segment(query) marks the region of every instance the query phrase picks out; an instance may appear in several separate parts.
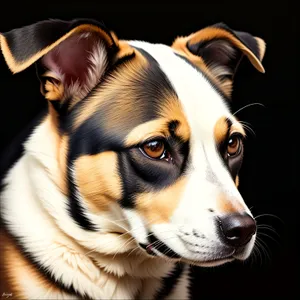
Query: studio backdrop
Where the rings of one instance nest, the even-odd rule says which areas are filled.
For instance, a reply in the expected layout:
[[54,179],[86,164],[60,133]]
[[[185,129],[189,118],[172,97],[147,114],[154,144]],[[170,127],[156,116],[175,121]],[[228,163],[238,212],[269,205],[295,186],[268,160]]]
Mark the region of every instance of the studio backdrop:
[[[265,70],[264,74],[257,72],[246,59],[242,61],[235,79],[231,107],[238,118],[248,127],[244,161],[240,175],[240,191],[255,217],[258,225],[258,240],[254,252],[245,263],[236,262],[213,268],[192,267],[193,284],[192,291],[194,299],[249,299],[271,298],[292,299],[299,297],[299,248],[295,246],[299,235],[299,219],[298,214],[299,192],[296,188],[296,181],[300,180],[297,168],[299,161],[297,141],[299,136],[298,106],[299,50],[299,14],[294,3],[290,1],[283,1],[279,3],[263,1],[247,2],[184,1],[177,4],[164,2],[110,3],[106,1],[63,1],[56,2],[46,1],[11,3],[6,1],[1,7],[0,32],[4,32],[45,19],[54,19],[93,18],[102,22],[116,33],[120,39],[134,39],[170,45],[177,36],[185,36],[206,26],[222,22],[235,30],[246,31],[265,40],[267,47],[263,63]],[[39,90],[39,83],[34,66],[13,76],[0,56],[0,130],[1,155],[0,160],[2,176],[15,160],[21,149],[17,143],[25,137],[26,128],[30,128],[32,120],[47,106]]]

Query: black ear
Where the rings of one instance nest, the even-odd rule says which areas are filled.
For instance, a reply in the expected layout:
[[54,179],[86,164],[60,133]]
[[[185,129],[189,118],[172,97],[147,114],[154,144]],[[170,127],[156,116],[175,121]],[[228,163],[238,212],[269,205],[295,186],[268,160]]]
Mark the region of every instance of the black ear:
[[41,73],[42,83],[42,91],[48,100],[63,100],[71,97],[75,99],[83,98],[99,81],[103,75],[109,63],[119,50],[117,38],[101,24],[93,20],[84,19],[70,21],[54,20],[42,21],[35,24],[12,30],[6,33],[0,34],[1,49],[8,66],[13,73],[17,73],[25,69],[36,62]]
[[261,63],[265,53],[265,43],[261,38],[255,37],[248,33],[239,31],[234,31],[221,22],[212,26],[207,27],[187,37],[176,39],[173,45],[175,49],[179,47],[182,49],[184,47],[186,52],[188,52],[202,59],[209,70],[218,81],[223,89],[227,94],[231,93],[233,77],[237,69],[242,57],[246,56],[257,70],[264,73],[264,69]]

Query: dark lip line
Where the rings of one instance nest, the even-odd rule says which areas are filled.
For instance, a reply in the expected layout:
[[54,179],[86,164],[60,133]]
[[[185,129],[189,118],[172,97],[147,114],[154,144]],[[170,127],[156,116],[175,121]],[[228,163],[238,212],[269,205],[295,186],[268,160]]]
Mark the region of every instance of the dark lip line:
[[152,233],[153,234],[149,235],[149,239],[150,243],[146,246],[146,249],[147,253],[150,249],[150,252],[153,252],[151,248],[152,248],[158,251],[163,255],[167,257],[177,259],[181,257],[181,255],[177,254],[174,250],[167,246],[164,242],[159,239]]
[[139,246],[150,255],[153,256],[158,256],[156,255],[158,254],[153,251],[154,249],[164,256],[172,259],[176,259],[181,258],[181,255],[177,254],[174,250],[167,246],[164,242],[159,239],[152,233],[148,236],[149,239],[147,244],[143,244],[139,243]]
[[199,262],[202,263],[210,263],[224,260],[229,259],[234,259],[233,253],[232,255],[222,257],[210,260],[206,260]]
[[[182,258],[190,262],[191,260],[183,257],[175,252],[159,239],[152,233],[149,235],[150,243],[146,244],[139,244],[142,249],[152,256],[157,256],[157,254],[152,250],[154,249],[160,253],[164,256],[175,259]],[[210,260],[196,261],[194,262],[197,263],[212,263],[224,260],[233,259],[234,259],[235,250],[234,249],[231,253],[222,257],[218,257]],[[161,250],[165,250],[167,249],[169,253],[170,252],[177,255],[173,255],[170,257],[171,256],[165,254],[165,251],[161,251]],[[160,243],[158,247],[157,248],[155,244],[158,242]],[[162,247],[163,245],[163,249],[161,249]]]
[[[231,260],[235,259],[234,256],[235,252],[234,250],[231,254],[223,257],[219,257],[214,259],[209,260],[195,261],[195,263],[201,263],[199,264],[206,263],[212,263],[224,260],[232,259]],[[157,254],[152,250],[154,249],[161,253],[164,256],[168,257],[170,256],[166,255],[150,243],[146,245],[140,245],[149,255],[153,256],[157,256]],[[182,257],[185,260],[189,262],[192,260]],[[175,260],[178,257],[174,257]],[[170,250],[172,250],[171,248]]]
[[183,259],[183,261],[185,261],[187,263],[194,265],[198,265],[205,264],[214,263],[226,260],[233,260],[235,259],[233,255],[229,256],[227,256],[218,258],[211,260],[194,261],[192,262],[191,260],[187,259]]
[[234,255],[236,251],[234,249],[230,254],[220,257],[215,258],[210,260],[204,260],[203,263],[217,262],[218,261],[229,259],[234,259]]

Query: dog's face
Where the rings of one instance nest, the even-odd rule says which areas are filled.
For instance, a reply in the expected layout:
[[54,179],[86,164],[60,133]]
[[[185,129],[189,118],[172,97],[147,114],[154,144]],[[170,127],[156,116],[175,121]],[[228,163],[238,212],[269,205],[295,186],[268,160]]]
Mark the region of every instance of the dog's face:
[[[135,41],[119,41],[116,36],[93,21],[79,20],[72,22],[50,21],[42,22],[1,35],[1,48],[8,65],[13,72],[19,72],[36,62],[41,75],[42,91],[49,102],[49,116],[55,125],[65,157],[59,154],[60,168],[65,180],[62,189],[68,197],[67,209],[70,218],[80,229],[88,232],[109,231],[119,236],[124,230],[129,232],[141,249],[151,255],[183,260],[205,266],[221,264],[235,258],[243,260],[249,256],[254,245],[256,228],[254,219],[238,191],[238,173],[243,159],[243,142],[245,134],[242,126],[228,108],[234,73],[242,57],[246,56],[259,71],[264,72],[261,63],[265,48],[263,41],[244,32],[235,32],[221,24],[205,28],[187,37],[177,38],[172,46]],[[102,215],[110,215],[115,230],[108,230],[97,223]]]

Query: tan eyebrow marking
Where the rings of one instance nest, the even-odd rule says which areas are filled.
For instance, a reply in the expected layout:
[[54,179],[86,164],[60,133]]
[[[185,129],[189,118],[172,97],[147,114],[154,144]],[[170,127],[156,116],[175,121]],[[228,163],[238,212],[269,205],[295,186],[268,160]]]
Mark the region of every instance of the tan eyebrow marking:
[[215,125],[214,130],[214,137],[217,144],[221,144],[225,140],[229,133],[238,132],[244,136],[246,135],[242,125],[238,120],[234,119],[232,120],[225,116],[222,116],[222,117],[218,119]]
[[230,125],[227,121],[227,117],[223,116],[220,118],[219,118],[215,125],[214,130],[214,137],[217,144],[219,144],[223,142],[228,134],[229,129],[229,125]]

